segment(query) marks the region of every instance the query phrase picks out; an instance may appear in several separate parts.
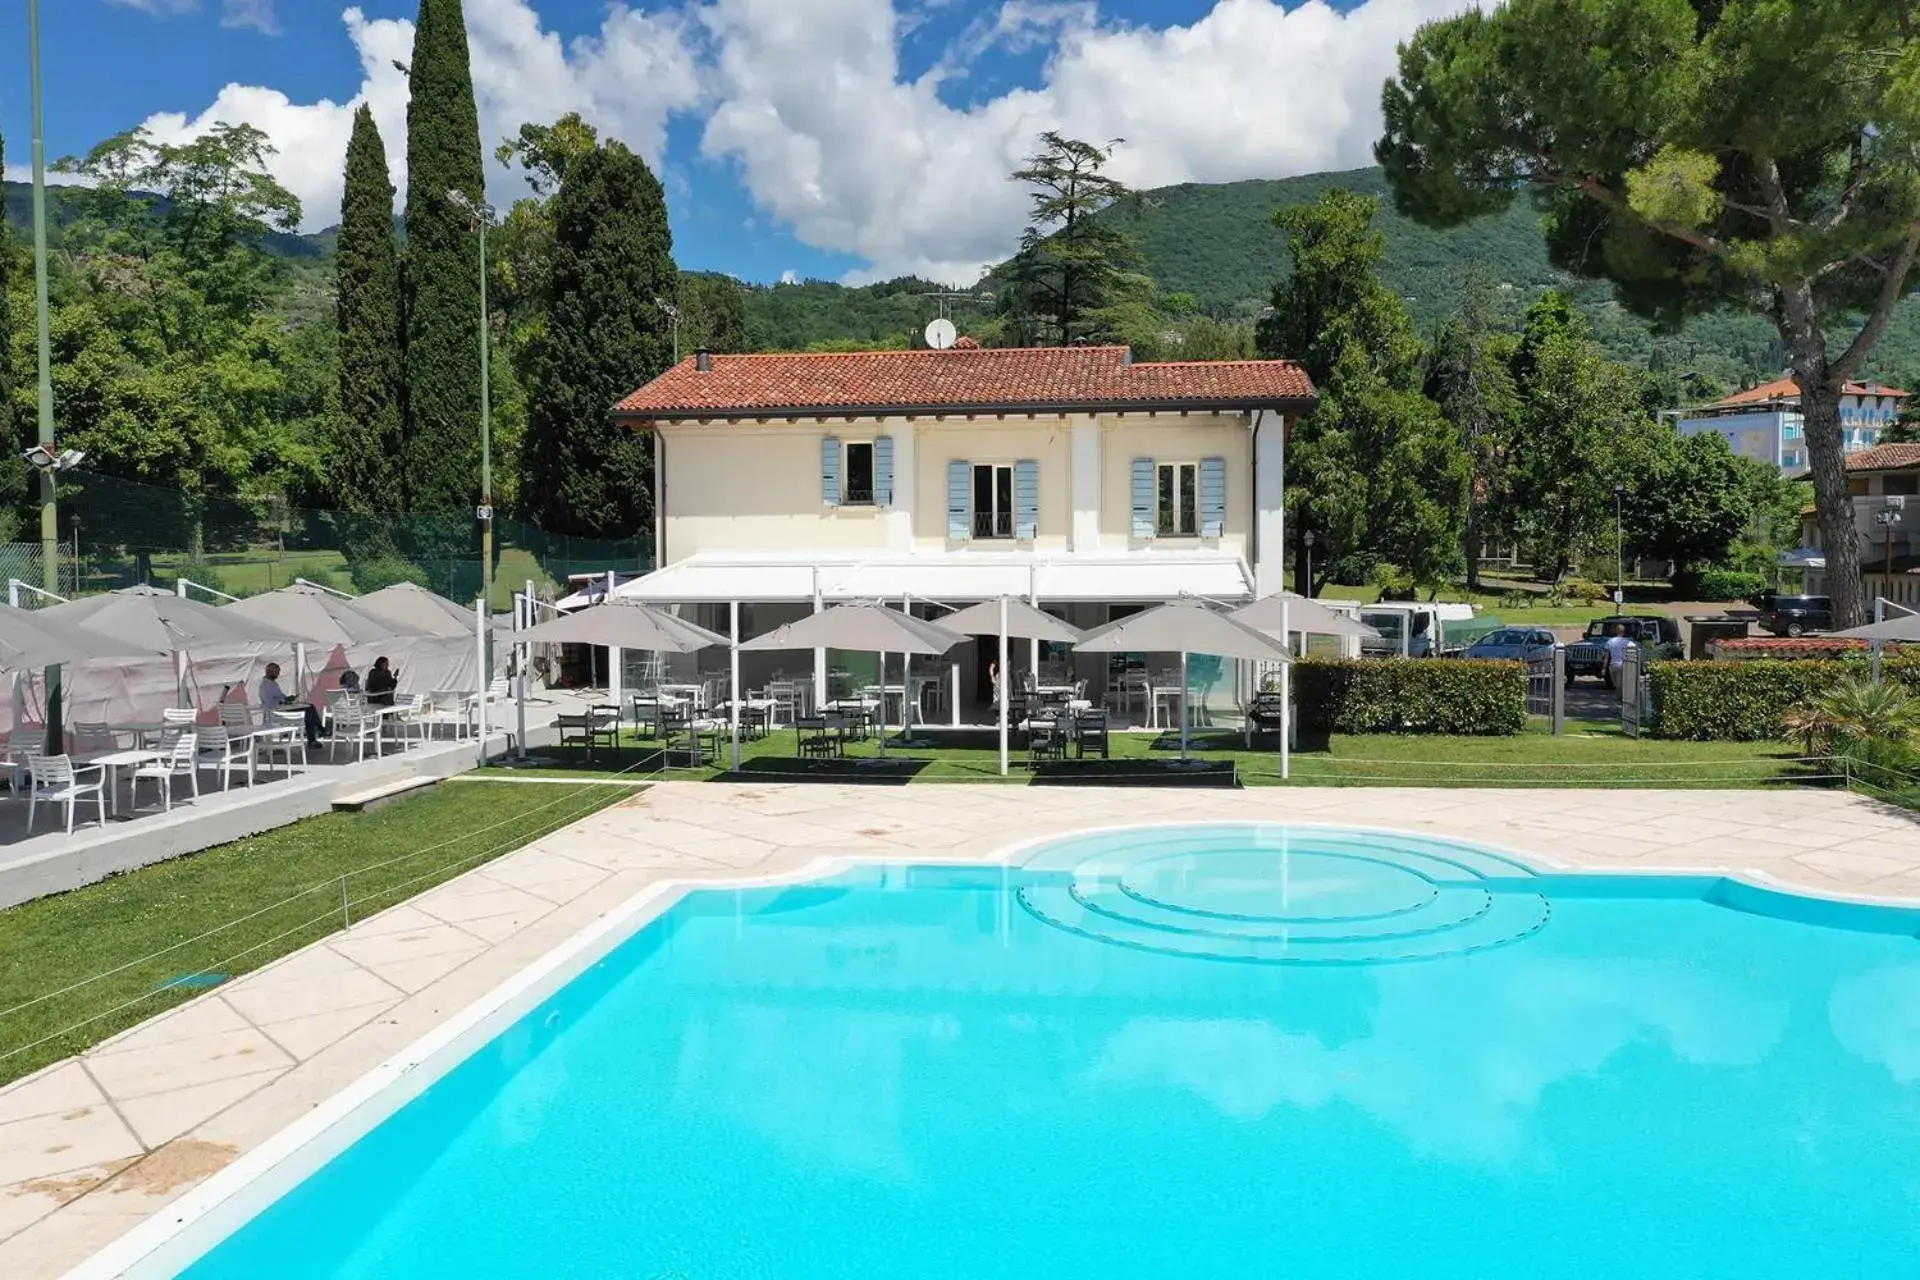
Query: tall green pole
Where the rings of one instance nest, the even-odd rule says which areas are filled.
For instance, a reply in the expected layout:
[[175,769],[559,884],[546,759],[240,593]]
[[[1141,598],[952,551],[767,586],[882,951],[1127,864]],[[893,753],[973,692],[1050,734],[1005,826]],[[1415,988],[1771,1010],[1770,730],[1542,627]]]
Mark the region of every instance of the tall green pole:
[[486,231],[488,219],[486,205],[480,204],[477,218],[480,250],[480,347],[482,490],[481,504],[484,512],[482,520],[483,597],[491,611],[493,541],[493,516],[491,490],[490,436],[489,322],[487,287]]
[[[50,334],[45,195],[45,154],[39,48],[38,0],[27,0],[30,75],[32,192],[38,375],[38,442],[51,453],[55,438],[50,363]],[[39,469],[43,566],[43,585],[48,592],[58,592],[59,586],[55,471],[50,464]],[[45,668],[47,753],[64,754],[65,745],[62,721],[60,667],[56,665]]]

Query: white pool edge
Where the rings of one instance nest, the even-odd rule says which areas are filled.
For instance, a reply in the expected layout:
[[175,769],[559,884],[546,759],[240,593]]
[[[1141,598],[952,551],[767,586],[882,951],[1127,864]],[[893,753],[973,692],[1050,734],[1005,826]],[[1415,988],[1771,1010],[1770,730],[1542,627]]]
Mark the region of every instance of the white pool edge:
[[699,890],[751,889],[804,883],[860,866],[966,865],[1017,866],[1048,845],[1095,835],[1144,830],[1228,826],[1276,826],[1418,837],[1467,844],[1551,873],[1637,877],[1718,877],[1802,898],[1865,906],[1915,907],[1911,898],[1822,892],[1791,884],[1756,869],[1582,866],[1491,840],[1382,825],[1276,818],[1208,822],[1189,819],[1105,824],[1030,837],[1002,846],[981,859],[932,850],[911,856],[863,854],[822,855],[790,871],[725,879],[669,879],[647,886],[497,985],[476,1000],[67,1273],[67,1280],[167,1280],[189,1266],[545,1001],[635,936],[686,893]]

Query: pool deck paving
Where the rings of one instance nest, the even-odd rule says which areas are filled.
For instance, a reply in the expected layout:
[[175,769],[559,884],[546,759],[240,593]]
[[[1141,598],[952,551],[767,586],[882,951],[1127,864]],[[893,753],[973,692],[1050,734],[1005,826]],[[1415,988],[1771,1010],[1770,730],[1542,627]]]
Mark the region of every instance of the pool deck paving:
[[1392,828],[1480,841],[1546,868],[1727,872],[1822,895],[1920,903],[1920,816],[1842,793],[1805,791],[1376,789],[1364,788],[1217,790],[663,783],[0,1090],[0,1274],[18,1280],[62,1274],[645,889],[662,882],[713,883],[795,874],[819,858],[844,855],[899,861],[990,862],[1018,843],[1107,826],[1190,821],[1285,820]]

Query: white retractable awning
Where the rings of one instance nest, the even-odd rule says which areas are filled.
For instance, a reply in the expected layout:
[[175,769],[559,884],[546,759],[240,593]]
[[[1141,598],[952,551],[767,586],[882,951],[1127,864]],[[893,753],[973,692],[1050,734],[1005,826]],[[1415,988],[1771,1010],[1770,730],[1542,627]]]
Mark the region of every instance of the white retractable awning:
[[1055,602],[1159,603],[1194,595],[1233,603],[1253,598],[1253,584],[1246,564],[1236,555],[1202,551],[1134,551],[1099,556],[1045,555],[1015,552],[931,551],[860,558],[801,559],[788,552],[699,554],[617,587],[616,596],[658,604],[725,602],[812,602],[816,591],[825,602],[911,598],[961,604],[1007,596]]

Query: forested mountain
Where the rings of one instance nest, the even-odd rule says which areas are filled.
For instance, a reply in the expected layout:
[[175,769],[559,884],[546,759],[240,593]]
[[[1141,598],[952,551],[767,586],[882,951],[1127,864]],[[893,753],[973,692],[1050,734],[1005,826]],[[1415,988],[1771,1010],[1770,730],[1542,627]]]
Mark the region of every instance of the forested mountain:
[[[1369,168],[1283,179],[1171,186],[1144,193],[1138,209],[1108,212],[1138,239],[1161,296],[1220,319],[1250,320],[1267,304],[1272,285],[1286,272],[1285,236],[1270,221],[1275,208],[1311,202],[1333,187],[1382,198],[1378,225],[1388,240],[1381,278],[1404,298],[1418,331],[1427,334],[1457,307],[1462,273],[1471,260],[1495,283],[1507,319],[1514,320],[1547,287],[1570,288],[1598,340],[1614,358],[1674,374],[1697,373],[1700,391],[1731,388],[1778,375],[1786,360],[1770,327],[1756,316],[1697,317],[1679,334],[1661,335],[1611,301],[1606,287],[1574,281],[1551,268],[1535,213],[1522,201],[1506,213],[1451,230],[1425,228],[1393,211],[1380,169]],[[746,289],[746,332],[751,349],[910,346],[943,303],[931,295],[951,288],[925,280],[903,278],[856,288],[819,280]],[[301,283],[286,303],[296,321],[328,313],[324,269],[330,267],[335,231],[305,236],[274,235],[270,244],[291,262]],[[1895,318],[1871,362],[1870,373],[1893,381],[1920,381],[1920,308],[1910,302]],[[962,333],[987,330],[995,314],[996,271],[973,289],[974,297],[945,302]],[[23,184],[7,183],[6,217],[23,232],[28,225],[28,190]],[[52,192],[56,223],[60,222],[60,192]]]

